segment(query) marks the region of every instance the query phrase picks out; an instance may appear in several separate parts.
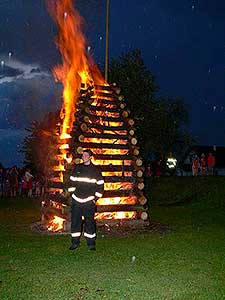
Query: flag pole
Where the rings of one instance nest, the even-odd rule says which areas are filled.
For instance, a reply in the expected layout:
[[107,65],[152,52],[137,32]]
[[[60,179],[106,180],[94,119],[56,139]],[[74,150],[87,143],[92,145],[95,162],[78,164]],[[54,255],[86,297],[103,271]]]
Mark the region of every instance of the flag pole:
[[109,54],[109,16],[110,4],[110,0],[106,0],[106,24],[105,41],[105,82],[109,81],[108,80],[108,70]]

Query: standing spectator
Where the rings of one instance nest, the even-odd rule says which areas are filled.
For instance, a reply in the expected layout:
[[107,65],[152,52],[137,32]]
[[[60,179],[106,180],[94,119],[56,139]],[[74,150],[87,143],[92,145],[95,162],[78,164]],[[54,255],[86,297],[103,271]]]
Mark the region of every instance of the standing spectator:
[[202,153],[201,156],[200,165],[200,169],[201,175],[205,176],[206,174],[206,165],[207,167],[206,162],[206,158],[204,153]]
[[209,153],[207,160],[208,171],[208,175],[214,175],[215,161],[215,156],[211,153]]
[[157,162],[155,176],[159,178],[161,175],[161,164],[162,160],[160,158]]
[[5,172],[3,168],[0,168],[0,197],[1,197],[5,196],[6,180],[6,176]]
[[17,167],[15,166],[13,166],[10,171],[9,176],[10,192],[10,196],[12,197],[16,197],[18,189],[18,174]]
[[197,176],[198,175],[199,167],[199,159],[197,155],[198,154],[195,154],[193,159],[192,162],[192,174],[193,176]]
[[150,161],[147,165],[145,174],[147,178],[148,177],[151,177],[152,175],[152,171],[151,164]]
[[24,178],[26,182],[27,188],[27,193],[28,191],[27,195],[28,197],[32,197],[33,181],[33,176],[30,172],[30,171],[29,167],[25,172]]

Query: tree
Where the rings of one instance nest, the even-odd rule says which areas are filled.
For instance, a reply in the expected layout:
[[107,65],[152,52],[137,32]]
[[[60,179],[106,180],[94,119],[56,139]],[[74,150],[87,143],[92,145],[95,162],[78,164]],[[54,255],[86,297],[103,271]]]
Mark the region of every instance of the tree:
[[41,122],[32,122],[30,127],[26,129],[30,134],[24,139],[22,152],[26,153],[25,154],[25,162],[24,160],[25,165],[29,166],[35,174],[43,174],[47,176],[54,165],[57,153],[57,125],[60,121],[59,117],[59,113],[58,111],[54,113],[48,113]]
[[111,82],[115,82],[121,86],[123,94],[130,109],[136,124],[138,137],[141,147],[142,154],[145,158],[151,150],[160,153],[160,155],[164,156],[168,154],[176,143],[185,143],[189,140],[189,136],[184,127],[188,120],[188,110],[182,99],[175,98],[157,99],[156,97],[156,93],[159,89],[155,83],[155,77],[145,65],[139,50],[135,50],[129,53],[123,55],[117,59],[112,60],[109,69],[109,77]]
[[155,78],[145,65],[143,59],[141,58],[141,54],[140,50],[135,50],[129,53],[123,54],[117,59],[113,59],[109,67],[109,76],[110,82],[114,82],[120,85],[123,93],[129,105],[131,112],[135,112],[135,119],[142,119],[145,114],[145,110],[151,107],[154,102],[154,93],[159,90],[155,83]]

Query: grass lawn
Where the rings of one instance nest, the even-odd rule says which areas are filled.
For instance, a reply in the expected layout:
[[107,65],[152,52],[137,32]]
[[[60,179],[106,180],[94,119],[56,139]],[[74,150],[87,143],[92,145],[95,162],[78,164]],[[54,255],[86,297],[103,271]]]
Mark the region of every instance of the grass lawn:
[[[171,194],[168,190],[173,184],[173,191],[177,189],[182,195],[181,184],[178,179],[163,180],[152,187],[152,195],[158,199],[164,199],[160,202],[152,201],[150,212],[152,220],[169,225],[171,229],[169,233],[162,234],[156,233],[148,233],[132,235],[127,237],[103,237],[100,232],[97,242],[97,252],[88,252],[84,239],[79,250],[69,252],[70,237],[65,235],[41,235],[30,230],[30,224],[40,219],[39,206],[26,199],[0,199],[0,300],[23,300],[37,300],[114,299],[195,300],[210,300],[225,299],[225,220],[224,213],[225,203],[224,199],[225,191],[224,178],[210,179],[210,188],[203,191],[197,181],[193,192],[189,192],[188,198],[193,197],[192,201],[171,205]],[[133,256],[137,258],[132,262]],[[173,202],[177,202],[176,196]]]

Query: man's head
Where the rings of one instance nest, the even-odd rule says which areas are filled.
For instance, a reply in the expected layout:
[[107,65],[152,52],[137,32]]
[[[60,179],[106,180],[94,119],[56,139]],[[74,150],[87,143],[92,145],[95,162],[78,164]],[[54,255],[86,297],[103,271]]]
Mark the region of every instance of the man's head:
[[92,162],[91,161],[93,154],[91,150],[89,149],[83,151],[82,158],[84,165],[88,165]]

